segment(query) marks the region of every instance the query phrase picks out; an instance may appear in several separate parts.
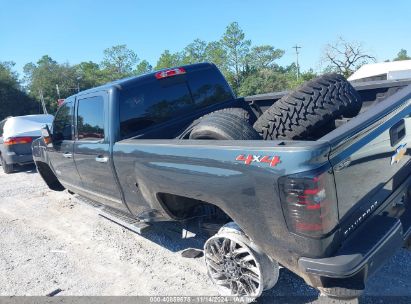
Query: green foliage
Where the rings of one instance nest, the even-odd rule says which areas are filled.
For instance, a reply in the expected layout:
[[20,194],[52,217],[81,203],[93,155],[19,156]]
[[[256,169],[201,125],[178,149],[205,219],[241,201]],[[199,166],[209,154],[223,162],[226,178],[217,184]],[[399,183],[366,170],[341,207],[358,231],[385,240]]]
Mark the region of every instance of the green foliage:
[[245,96],[264,93],[277,91],[281,90],[285,90],[287,87],[287,80],[284,74],[275,71],[271,69],[266,68],[257,71],[245,77],[237,93],[241,96]]
[[138,76],[139,75],[147,73],[152,72],[153,68],[147,60],[142,60],[137,66],[134,72],[134,75]]
[[18,77],[17,73],[12,70],[15,64],[14,62],[8,61],[6,62],[0,62],[0,81],[1,81],[10,85],[16,88],[20,87],[19,86]]
[[408,57],[407,50],[403,49],[401,49],[397,55],[397,57],[393,59],[393,61],[410,60],[411,58],[409,55]]
[[24,92],[22,90],[19,82],[17,73],[12,70],[14,63],[12,62],[0,62],[0,121],[9,116],[16,116],[32,114],[39,113],[39,104],[31,98]]
[[227,26],[226,30],[221,40],[221,44],[223,49],[226,53],[226,59],[229,69],[229,71],[233,73],[233,79],[234,81],[233,86],[235,91],[239,90],[245,69],[247,60],[246,60],[250,50],[251,41],[245,39],[245,34],[236,21]]
[[139,60],[137,55],[132,49],[128,49],[126,45],[117,45],[103,50],[104,58],[101,64],[102,68],[106,70],[109,80],[115,80],[131,76],[132,74],[133,68]]
[[[21,94],[20,100],[26,100],[23,108],[25,113],[37,111],[39,104],[32,100],[39,100],[40,92],[43,93],[46,105],[50,113],[54,113],[57,107],[57,99],[67,97],[81,91],[104,84],[111,81],[131,76],[136,76],[156,70],[200,62],[212,62],[217,66],[238,95],[245,96],[295,88],[305,81],[312,79],[316,74],[311,70],[301,73],[298,81],[296,65],[279,66],[277,62],[284,54],[284,50],[278,49],[271,45],[253,45],[236,21],[227,26],[220,39],[208,42],[200,39],[195,39],[179,52],[172,52],[165,50],[160,56],[154,67],[146,60],[140,61],[136,52],[128,48],[126,44],[114,46],[103,50],[103,60],[99,63],[87,61],[74,65],[57,62],[47,55],[43,56],[37,63],[27,63],[24,68],[24,87],[18,82],[18,75],[12,70],[13,62],[0,62],[1,102],[5,103],[5,95],[8,100],[18,100],[3,92],[6,85],[8,90],[15,90],[12,94]],[[330,71],[338,71],[348,75],[361,63],[374,58],[364,53],[361,45],[349,43],[341,39],[335,44],[327,45],[326,61]],[[395,60],[409,59],[406,50],[401,50]],[[350,66],[344,65],[345,58],[349,59]],[[23,88],[28,92],[29,96],[22,92]],[[56,84],[60,90],[58,95]]]
[[180,53],[172,53],[168,50],[165,50],[160,56],[155,67],[155,70],[157,70],[174,67],[176,66],[183,65],[184,63],[183,55]]
[[256,46],[252,48],[250,53],[248,54],[247,61],[249,67],[259,70],[259,69],[276,68],[277,66],[275,61],[280,58],[284,55],[284,50],[276,49],[270,45],[263,45],[261,46]]
[[227,53],[223,47],[221,41],[214,41],[207,44],[205,52],[206,52],[206,61],[214,63],[224,74],[228,73],[229,69],[227,61]]
[[109,71],[100,69],[100,67],[98,64],[91,61],[86,62],[82,62],[74,67],[77,74],[78,86],[80,90],[84,90],[101,85],[110,81]]
[[24,72],[28,91],[30,96],[39,100],[39,97],[41,93],[43,94],[46,106],[50,113],[54,113],[57,108],[57,100],[60,98],[65,98],[77,92],[78,86],[78,75],[75,67],[71,66],[67,63],[61,64],[58,63],[49,56],[45,55],[35,64],[31,63],[24,65]]
[[293,64],[284,68],[262,68],[254,71],[246,76],[241,85],[238,92],[240,96],[246,96],[266,93],[293,89],[299,86],[303,83],[317,76],[312,70],[307,71],[300,74],[300,77],[297,81],[296,72],[296,68],[295,64]]
[[193,42],[186,46],[183,52],[184,53],[184,57],[183,62],[186,64],[190,64],[203,62],[207,61],[207,43],[204,41],[199,39],[195,39]]

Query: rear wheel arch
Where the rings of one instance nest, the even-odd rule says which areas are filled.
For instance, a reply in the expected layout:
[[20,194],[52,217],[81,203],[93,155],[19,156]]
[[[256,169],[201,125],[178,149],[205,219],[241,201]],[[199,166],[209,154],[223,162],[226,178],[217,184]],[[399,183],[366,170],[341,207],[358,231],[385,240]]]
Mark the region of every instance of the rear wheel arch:
[[222,219],[227,219],[227,222],[232,221],[231,217],[223,210],[215,204],[208,202],[192,198],[169,193],[159,192],[156,196],[161,206],[168,215],[173,219],[178,221],[185,220],[190,218],[206,216],[212,217],[216,217]]

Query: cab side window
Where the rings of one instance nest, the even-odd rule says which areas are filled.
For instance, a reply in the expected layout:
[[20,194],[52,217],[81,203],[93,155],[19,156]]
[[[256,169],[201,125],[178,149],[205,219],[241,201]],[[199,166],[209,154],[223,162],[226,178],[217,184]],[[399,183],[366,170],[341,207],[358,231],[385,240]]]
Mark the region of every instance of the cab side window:
[[72,122],[73,116],[73,102],[69,102],[62,105],[57,112],[53,124],[53,141],[58,143],[64,140],[72,140],[72,130],[73,120]]
[[104,100],[102,96],[97,96],[78,100],[77,119],[77,132],[79,141],[93,141],[100,140],[104,138]]

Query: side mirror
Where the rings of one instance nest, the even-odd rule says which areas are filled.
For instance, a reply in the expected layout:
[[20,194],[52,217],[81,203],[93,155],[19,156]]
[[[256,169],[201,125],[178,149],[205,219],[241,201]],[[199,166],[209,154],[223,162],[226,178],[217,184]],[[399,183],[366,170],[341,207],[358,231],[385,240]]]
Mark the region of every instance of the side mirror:
[[52,139],[52,135],[50,130],[48,126],[49,125],[45,125],[41,130],[42,137],[46,145],[47,145],[51,144],[53,140]]

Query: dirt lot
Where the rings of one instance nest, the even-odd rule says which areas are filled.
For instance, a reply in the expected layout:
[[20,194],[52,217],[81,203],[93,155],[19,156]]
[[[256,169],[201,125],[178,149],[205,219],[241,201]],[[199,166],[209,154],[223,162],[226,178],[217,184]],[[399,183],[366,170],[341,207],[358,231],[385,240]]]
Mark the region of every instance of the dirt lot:
[[[18,172],[8,175],[0,172],[0,295],[45,295],[59,288],[63,290],[58,295],[217,295],[206,275],[206,270],[202,259],[188,259],[181,257],[180,251],[188,247],[201,247],[201,241],[182,239],[173,234],[163,234],[160,229],[153,229],[142,236],[129,231],[99,216],[97,210],[65,192],[57,193],[48,190],[33,166],[21,167]],[[366,294],[378,296],[387,295],[411,296],[411,251],[400,250],[368,283]],[[289,271],[282,269],[279,282],[269,295],[292,296],[307,296],[313,300],[318,297],[318,293]]]

